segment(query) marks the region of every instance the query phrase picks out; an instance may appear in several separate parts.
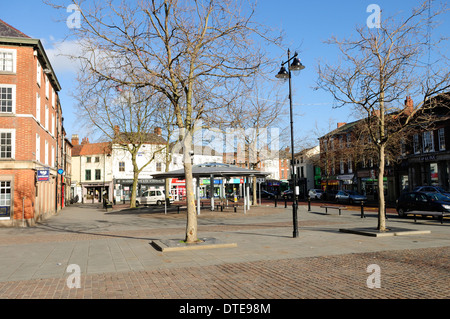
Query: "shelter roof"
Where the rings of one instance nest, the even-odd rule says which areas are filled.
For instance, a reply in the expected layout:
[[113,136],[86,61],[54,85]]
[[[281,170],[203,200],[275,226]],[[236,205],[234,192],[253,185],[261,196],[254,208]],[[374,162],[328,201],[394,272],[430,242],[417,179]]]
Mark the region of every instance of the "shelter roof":
[[[271,174],[270,173],[259,171],[247,169],[228,164],[218,163],[203,163],[205,164],[192,165],[192,173],[193,177],[209,177],[212,175],[216,177],[242,177],[249,176],[264,177]],[[176,170],[169,172],[154,174],[152,178],[185,178],[185,173],[184,168],[182,169]]]

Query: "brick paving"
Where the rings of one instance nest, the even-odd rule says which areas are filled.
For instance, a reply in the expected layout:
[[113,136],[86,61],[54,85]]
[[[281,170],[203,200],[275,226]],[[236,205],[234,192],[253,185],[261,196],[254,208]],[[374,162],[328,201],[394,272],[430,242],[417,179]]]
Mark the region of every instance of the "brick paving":
[[[208,252],[185,253],[164,255],[149,248],[148,239],[158,237],[171,237],[183,231],[183,214],[166,215],[162,214],[109,215],[93,210],[82,216],[83,211],[72,208],[67,216],[60,216],[31,230],[9,229],[0,229],[0,269],[14,265],[14,260],[7,265],[7,260],[17,258],[17,266],[25,261],[19,254],[28,254],[38,248],[54,245],[57,249],[48,251],[48,255],[39,267],[44,268],[52,265],[56,259],[48,257],[53,253],[70,252],[77,243],[102,244],[101,249],[111,250],[106,257],[119,264],[121,257],[131,265],[137,257],[126,250],[127,245],[159,262],[144,269],[112,271],[106,265],[103,272],[82,272],[80,288],[68,288],[67,281],[69,274],[60,271],[40,278],[19,280],[0,279],[0,299],[255,299],[450,299],[450,251],[448,225],[431,224],[433,228],[433,235],[420,237],[388,239],[368,239],[356,236],[336,234],[335,229],[343,225],[356,225],[374,222],[367,218],[363,220],[347,211],[346,216],[308,214],[304,208],[299,216],[301,237],[297,242],[288,238],[292,227],[289,210],[265,208],[254,210],[248,216],[212,213],[201,213],[199,232],[226,238],[239,238],[238,248]],[[373,263],[380,267],[381,287],[370,289],[367,285],[368,276],[367,267]],[[94,246],[88,246],[85,258],[90,258]],[[409,228],[416,223],[406,221]],[[111,224],[105,227],[105,219]],[[81,249],[77,253],[81,255],[85,251]],[[10,254],[17,251],[19,255]]]
[[[144,298],[157,299],[161,298],[178,299],[248,299],[252,298],[263,299],[375,299],[450,299],[450,267],[449,263],[450,247],[380,252],[266,261],[233,263],[200,267],[187,267],[156,270],[85,275],[81,277],[81,288],[68,289],[65,278],[52,278],[0,283],[0,298],[26,298],[55,299],[76,298],[113,299],[118,298],[129,299]],[[368,277],[367,266],[374,263],[379,265],[381,270],[381,287],[369,289],[366,282]]]

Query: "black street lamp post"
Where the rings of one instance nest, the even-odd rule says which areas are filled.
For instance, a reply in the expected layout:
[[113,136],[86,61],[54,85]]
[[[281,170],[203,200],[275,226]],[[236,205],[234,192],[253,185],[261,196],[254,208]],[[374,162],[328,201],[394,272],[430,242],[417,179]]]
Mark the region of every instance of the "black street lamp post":
[[[292,155],[291,162],[291,168],[293,183],[293,206],[292,204],[293,212],[293,237],[296,238],[298,237],[298,228],[297,213],[298,209],[297,192],[297,185],[295,169],[294,146],[294,140],[293,117],[292,95],[291,80],[291,71],[297,72],[305,68],[297,57],[298,55],[296,52],[292,58],[290,56],[290,51],[288,48],[288,61],[281,63],[281,68],[279,72],[275,77],[284,80],[289,79],[289,90],[290,112],[290,119],[291,141],[291,151]],[[283,66],[287,63],[288,65],[288,70]]]

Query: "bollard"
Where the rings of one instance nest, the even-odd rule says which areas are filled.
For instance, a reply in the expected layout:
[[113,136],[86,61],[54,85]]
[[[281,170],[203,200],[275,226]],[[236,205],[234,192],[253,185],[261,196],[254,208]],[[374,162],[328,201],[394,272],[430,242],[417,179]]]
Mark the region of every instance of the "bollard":
[[285,208],[287,208],[287,197],[285,197]]
[[307,197],[308,203],[308,211],[311,211],[311,200],[310,196]]
[[361,218],[365,218],[364,211],[364,201],[361,201]]
[[275,197],[275,207],[277,207],[277,197]]
[[180,211],[180,206],[178,204],[177,208],[177,212],[179,215]]
[[234,211],[236,214],[236,209],[237,209],[235,204],[234,207]]

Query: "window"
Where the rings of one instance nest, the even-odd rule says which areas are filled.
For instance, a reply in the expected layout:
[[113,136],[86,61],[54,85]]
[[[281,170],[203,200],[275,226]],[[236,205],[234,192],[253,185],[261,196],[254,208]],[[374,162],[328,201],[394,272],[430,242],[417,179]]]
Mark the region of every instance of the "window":
[[3,130],[1,131],[0,132],[0,159],[9,159],[14,158],[15,132],[14,130]]
[[49,127],[49,112],[48,105],[45,105],[45,127],[48,131]]
[[86,161],[87,163],[91,163],[91,157],[86,157]]
[[340,174],[344,174],[345,170],[345,167],[344,160],[341,159],[340,162]]
[[37,62],[37,83],[39,86],[40,87],[41,85],[42,69],[40,64],[38,60]]
[[100,169],[96,169],[95,172],[95,180],[101,180],[101,171]]
[[124,172],[125,170],[125,162],[119,162],[119,172]]
[[434,144],[433,135],[433,131],[423,132],[423,152],[425,153],[434,152]]
[[413,137],[413,146],[414,154],[416,154],[420,153],[419,142],[419,135],[417,134],[416,133]]
[[162,163],[158,162],[156,164],[156,171],[160,172],[161,170],[162,172]]
[[0,181],[0,219],[9,219],[11,215],[10,216],[11,204],[11,181]]
[[446,149],[445,144],[445,130],[444,128],[440,128],[438,131],[439,151],[444,151]]
[[47,140],[45,140],[45,148],[44,150],[45,154],[44,154],[45,156],[44,161],[45,165],[48,165],[49,163],[49,145]]
[[16,50],[12,49],[0,49],[0,72],[7,72],[16,73]]
[[52,129],[51,133],[54,135],[56,135],[55,132],[55,117],[53,113],[52,115]]
[[38,92],[36,95],[36,119],[39,123],[41,119],[41,117],[40,119],[41,111],[41,104],[40,95]]
[[56,147],[52,146],[51,161],[52,161],[51,163],[52,167],[55,167],[55,148]]
[[100,157],[95,157],[95,163],[99,163],[100,161]]
[[351,134],[347,134],[346,137],[347,148],[350,148],[351,146]]
[[339,148],[343,148],[344,144],[344,139],[342,135],[340,135],[339,138]]
[[350,158],[348,158],[348,173],[353,173],[353,166],[352,159]]
[[39,134],[36,134],[36,160],[39,161],[40,161],[40,138]]
[[45,90],[46,98],[49,99],[49,83],[48,76],[45,75],[44,78],[45,76]]
[[85,180],[89,181],[90,179],[91,181],[91,170],[85,170]]
[[0,113],[14,113],[15,111],[15,85],[0,85]]

